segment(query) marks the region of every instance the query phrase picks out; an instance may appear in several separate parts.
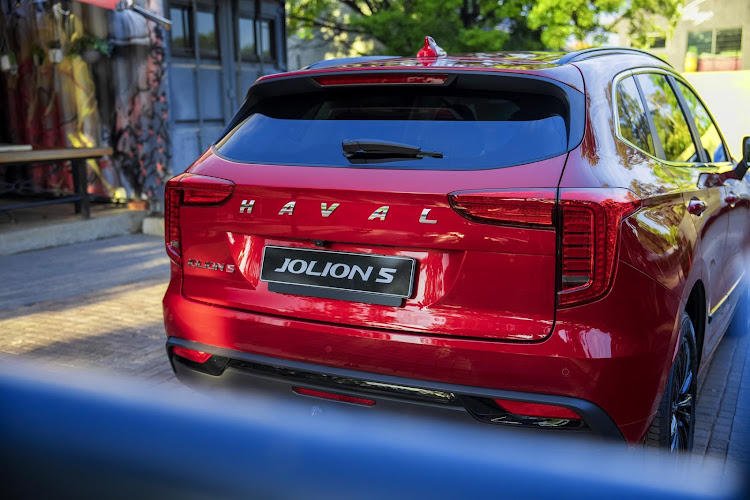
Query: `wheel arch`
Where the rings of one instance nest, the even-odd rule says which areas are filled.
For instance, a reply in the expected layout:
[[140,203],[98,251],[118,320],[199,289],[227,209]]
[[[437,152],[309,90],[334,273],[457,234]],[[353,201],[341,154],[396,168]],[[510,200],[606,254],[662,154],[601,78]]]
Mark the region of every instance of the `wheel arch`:
[[691,319],[695,331],[697,352],[698,356],[698,366],[700,366],[703,355],[703,350],[707,318],[707,311],[706,292],[702,280],[698,280],[693,286],[686,302],[685,311]]

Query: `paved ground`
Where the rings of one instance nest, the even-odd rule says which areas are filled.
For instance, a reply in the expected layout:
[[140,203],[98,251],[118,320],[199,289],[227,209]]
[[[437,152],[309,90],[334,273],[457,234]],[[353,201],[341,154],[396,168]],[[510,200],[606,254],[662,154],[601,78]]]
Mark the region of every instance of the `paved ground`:
[[161,302],[169,275],[169,262],[163,250],[163,239],[138,235],[121,237],[8,256],[0,257],[0,283],[13,285],[0,288],[0,352],[71,367],[103,368],[149,380],[155,383],[177,384],[165,354]]
[[[162,238],[139,235],[127,236],[8,256],[0,258],[0,354],[9,354],[65,366],[103,368],[149,381],[156,385],[168,385],[178,390],[188,391],[177,383],[165,356],[161,304],[169,273]],[[750,336],[748,332],[732,331],[722,342],[701,388],[697,410],[699,426],[696,431],[696,453],[710,455],[750,464],[750,430],[746,417],[750,409]]]

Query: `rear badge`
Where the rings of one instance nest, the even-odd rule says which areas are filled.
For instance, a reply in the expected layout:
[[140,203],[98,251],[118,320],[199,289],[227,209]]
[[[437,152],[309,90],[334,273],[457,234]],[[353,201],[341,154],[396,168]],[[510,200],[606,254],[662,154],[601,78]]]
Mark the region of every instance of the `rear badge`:
[[234,273],[235,269],[235,265],[231,264],[218,263],[209,261],[204,262],[200,260],[192,259],[188,259],[187,265],[192,267],[214,271],[230,273]]
[[[376,208],[368,218],[370,221],[375,220],[384,221],[388,214],[390,206],[381,206]],[[239,208],[239,214],[251,215],[256,202],[256,200],[248,200],[246,199],[241,201]],[[339,203],[333,203],[329,205],[326,203],[321,203],[320,208],[321,215],[324,219],[330,217],[333,213],[340,205]],[[296,208],[296,201],[290,201],[283,206],[278,213],[279,216],[293,216]],[[432,209],[428,208],[424,208],[418,217],[419,223],[430,224],[435,224],[439,221],[433,218],[428,218]]]
[[269,291],[287,294],[395,306],[400,306],[403,300],[411,296],[413,289],[416,261],[411,257],[334,251],[274,246],[266,246],[263,253],[260,280],[267,282]]

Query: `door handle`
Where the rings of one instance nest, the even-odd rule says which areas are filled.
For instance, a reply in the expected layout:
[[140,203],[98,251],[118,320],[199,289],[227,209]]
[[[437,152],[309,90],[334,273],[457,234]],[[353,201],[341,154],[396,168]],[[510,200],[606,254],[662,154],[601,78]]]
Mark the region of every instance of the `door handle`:
[[732,206],[739,201],[739,196],[734,193],[735,192],[731,192],[726,196],[725,201],[726,203],[732,205]]
[[707,204],[703,201],[696,198],[692,198],[688,204],[688,212],[693,215],[700,216],[707,208]]

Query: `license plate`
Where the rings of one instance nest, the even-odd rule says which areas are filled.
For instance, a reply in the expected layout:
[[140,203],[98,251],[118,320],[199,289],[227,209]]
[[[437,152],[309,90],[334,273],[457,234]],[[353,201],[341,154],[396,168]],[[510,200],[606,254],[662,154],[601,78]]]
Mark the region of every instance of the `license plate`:
[[305,249],[275,246],[266,246],[264,249],[260,280],[269,283],[268,288],[273,292],[386,305],[400,305],[402,300],[411,296],[412,292],[416,262],[413,258],[357,253]]

